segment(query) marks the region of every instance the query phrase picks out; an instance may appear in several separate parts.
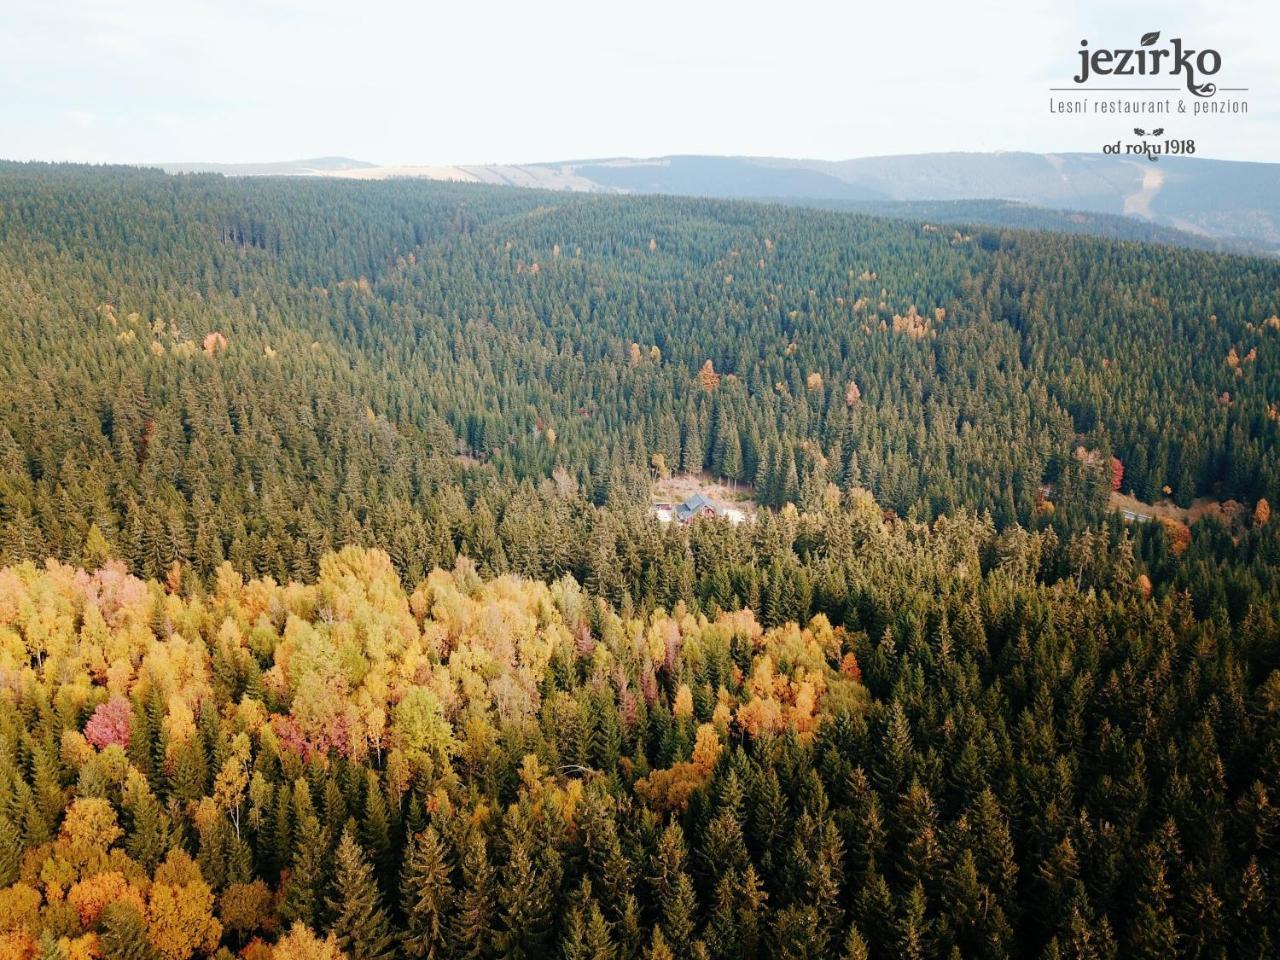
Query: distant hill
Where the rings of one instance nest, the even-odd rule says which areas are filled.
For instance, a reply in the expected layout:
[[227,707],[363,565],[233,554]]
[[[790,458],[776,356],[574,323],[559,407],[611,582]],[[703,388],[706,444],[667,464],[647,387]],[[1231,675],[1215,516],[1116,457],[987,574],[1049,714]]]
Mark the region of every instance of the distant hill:
[[375,168],[375,164],[343,157],[323,157],[291,161],[234,164],[220,163],[162,163],[156,165],[168,173],[183,174],[217,173],[227,176],[297,176],[320,175],[343,175],[355,170]]
[[1270,248],[1242,239],[1217,237],[1167,227],[1139,217],[1078,210],[1048,208],[1011,200],[874,201],[801,200],[789,201],[801,205],[942,225],[954,225],[958,228],[991,227],[1025,230],[1042,230],[1128,241],[1164,244],[1204,250],[1250,254],[1273,253]]
[[[836,206],[862,203],[889,215],[917,217],[922,211],[890,205],[968,201],[999,201],[965,206],[928,215],[951,221],[959,209],[967,222],[1061,230],[1204,247],[1280,254],[1280,165],[1171,157],[1155,162],[1080,153],[1048,154],[1007,152],[999,153],[942,153],[871,157],[843,161],[711,156],[672,156],[646,159],[612,158],[515,165],[384,166],[340,158],[246,165],[162,164],[168,172],[215,172],[230,175],[301,175],[375,179],[415,177],[572,191],[746,198]],[[1115,222],[1092,216],[1079,220],[1054,211],[1125,218]],[[1151,225],[1158,230],[1126,230],[1124,222]]]
[[[586,161],[549,165],[613,191],[750,198],[907,203],[972,200],[1007,201],[1043,208],[1130,217],[1170,229],[1160,237],[1167,242],[1183,242],[1177,231],[1273,253],[1280,252],[1280,165],[1166,157],[1157,163],[1087,154],[996,153],[992,154],[940,153],[866,158],[837,162],[761,158],[669,157],[646,161]],[[999,225],[1030,225],[1025,207],[970,207],[968,213]],[[1091,218],[1083,223],[1086,233],[1103,223]]]

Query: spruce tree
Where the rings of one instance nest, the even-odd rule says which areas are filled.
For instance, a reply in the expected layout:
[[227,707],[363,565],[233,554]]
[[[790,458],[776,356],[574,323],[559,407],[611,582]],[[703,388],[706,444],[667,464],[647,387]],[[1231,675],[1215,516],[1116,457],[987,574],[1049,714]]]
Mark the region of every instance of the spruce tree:
[[332,896],[326,902],[332,919],[331,929],[344,953],[352,960],[389,960],[396,955],[397,941],[381,901],[381,896],[372,870],[349,825],[342,833],[335,855],[335,877]]
[[446,846],[434,826],[428,826],[423,832],[412,838],[401,874],[401,907],[405,920],[405,934],[402,946],[408,955],[429,960],[439,960],[449,954],[448,935],[456,895],[452,884]]
[[328,838],[312,808],[309,791],[305,780],[299,779],[293,790],[296,822],[293,838],[293,853],[280,909],[282,918],[286,923],[301,922],[309,926],[315,926],[318,915],[328,860]]
[[106,905],[99,918],[100,927],[99,942],[101,947],[103,960],[157,960],[157,954],[149,942],[146,918],[131,904],[124,901]]
[[462,876],[462,885],[457,912],[453,919],[452,938],[457,956],[475,960],[488,957],[492,954],[496,916],[496,895],[494,871],[488,857],[484,835],[473,829],[464,839],[460,864]]
[[503,930],[498,939],[502,956],[519,960],[544,956],[551,923],[550,913],[552,892],[547,886],[546,877],[535,867],[533,838],[527,826],[519,824],[508,828],[507,860],[501,872],[498,896]]

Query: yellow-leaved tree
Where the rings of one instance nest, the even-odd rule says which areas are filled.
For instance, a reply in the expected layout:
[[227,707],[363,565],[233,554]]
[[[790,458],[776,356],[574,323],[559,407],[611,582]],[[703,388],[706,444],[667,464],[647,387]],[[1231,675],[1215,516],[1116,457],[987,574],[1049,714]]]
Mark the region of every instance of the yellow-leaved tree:
[[214,895],[196,863],[184,851],[174,849],[157,869],[147,910],[148,938],[154,949],[166,960],[186,960],[198,951],[211,953],[217,948],[222,932],[222,925],[213,915]]
[[272,960],[349,960],[339,948],[332,933],[324,940],[319,939],[307,926],[296,922],[285,936],[278,941],[272,953]]

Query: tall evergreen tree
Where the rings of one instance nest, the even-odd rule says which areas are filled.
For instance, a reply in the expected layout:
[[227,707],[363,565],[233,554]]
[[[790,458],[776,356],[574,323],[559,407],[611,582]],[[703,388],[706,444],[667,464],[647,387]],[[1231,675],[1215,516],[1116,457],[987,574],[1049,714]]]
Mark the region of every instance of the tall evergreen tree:
[[388,960],[396,955],[397,940],[383,906],[372,868],[354,837],[352,827],[348,826],[343,832],[336,849],[333,893],[327,901],[327,908],[333,919],[331,927],[343,952],[353,960]]

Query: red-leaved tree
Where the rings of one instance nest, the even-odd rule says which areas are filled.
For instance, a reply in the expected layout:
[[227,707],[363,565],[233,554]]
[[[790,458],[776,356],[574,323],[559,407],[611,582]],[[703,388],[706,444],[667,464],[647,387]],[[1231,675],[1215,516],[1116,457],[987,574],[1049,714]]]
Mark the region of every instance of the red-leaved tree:
[[131,710],[129,701],[123,696],[117,695],[98,706],[84,728],[84,734],[89,743],[100,749],[115,745],[123,748],[128,746],[130,737],[129,725]]

